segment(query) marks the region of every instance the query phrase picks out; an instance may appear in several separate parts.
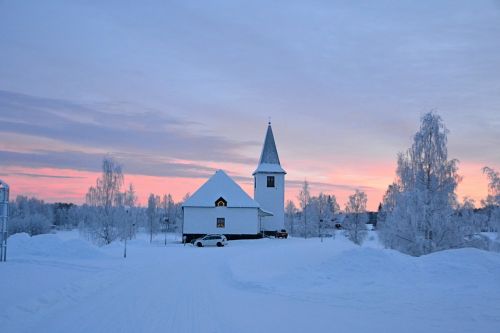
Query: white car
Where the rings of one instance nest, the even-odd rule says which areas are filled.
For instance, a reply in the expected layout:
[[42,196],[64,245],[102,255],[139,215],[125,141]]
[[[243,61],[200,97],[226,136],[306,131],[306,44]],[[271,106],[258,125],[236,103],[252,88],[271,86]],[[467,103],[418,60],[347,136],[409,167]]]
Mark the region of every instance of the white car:
[[227,240],[225,236],[223,235],[217,235],[213,234],[215,235],[207,235],[203,237],[197,239],[193,241],[193,245],[198,246],[196,247],[211,246],[216,246],[221,247],[227,245]]

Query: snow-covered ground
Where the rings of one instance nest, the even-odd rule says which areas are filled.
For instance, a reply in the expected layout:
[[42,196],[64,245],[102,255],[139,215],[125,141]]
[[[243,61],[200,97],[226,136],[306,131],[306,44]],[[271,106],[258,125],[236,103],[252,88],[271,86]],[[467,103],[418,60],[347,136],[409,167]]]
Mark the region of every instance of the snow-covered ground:
[[144,235],[129,243],[128,259],[122,259],[123,244],[117,243],[100,249],[79,238],[77,232],[65,232],[52,235],[44,235],[31,238],[21,233],[9,238],[9,262],[0,264],[0,332],[318,332],[500,332],[500,254],[472,249],[445,251],[417,258],[380,248],[374,237],[362,247],[355,246],[341,236],[321,242],[317,239],[260,240],[232,241],[226,248],[197,248],[171,242],[164,248],[158,236],[156,244],[150,245]]

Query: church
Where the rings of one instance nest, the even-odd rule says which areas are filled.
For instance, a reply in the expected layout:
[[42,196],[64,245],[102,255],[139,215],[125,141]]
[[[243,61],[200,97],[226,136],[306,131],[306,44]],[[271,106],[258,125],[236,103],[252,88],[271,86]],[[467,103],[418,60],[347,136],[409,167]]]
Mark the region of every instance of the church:
[[184,219],[182,231],[183,237],[187,242],[207,234],[223,234],[229,239],[259,238],[265,235],[271,235],[284,228],[284,213],[285,171],[281,166],[272,129],[269,122],[263,147],[258,166],[253,173],[254,181],[254,195],[253,199],[231,178],[223,170],[219,170],[200,187],[182,206]]

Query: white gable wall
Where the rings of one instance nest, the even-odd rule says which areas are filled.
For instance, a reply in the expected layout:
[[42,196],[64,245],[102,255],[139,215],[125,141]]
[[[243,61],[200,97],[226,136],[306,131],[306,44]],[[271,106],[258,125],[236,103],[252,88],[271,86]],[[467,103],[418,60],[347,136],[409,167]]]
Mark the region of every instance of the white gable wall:
[[[247,234],[254,235],[260,233],[260,226],[258,212],[258,208],[232,207],[184,207],[184,219],[183,234]],[[225,218],[225,228],[217,228],[217,218]]]

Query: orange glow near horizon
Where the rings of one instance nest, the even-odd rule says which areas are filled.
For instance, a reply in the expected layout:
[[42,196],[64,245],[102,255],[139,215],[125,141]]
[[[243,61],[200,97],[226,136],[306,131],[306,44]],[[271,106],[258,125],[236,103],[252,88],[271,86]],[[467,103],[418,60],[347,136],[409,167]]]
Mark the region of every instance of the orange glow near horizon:
[[[85,194],[90,186],[94,185],[101,173],[67,169],[10,167],[2,169],[2,174],[7,174],[1,178],[11,186],[11,200],[18,195],[34,196],[49,202],[71,202],[79,204],[84,202]],[[337,168],[330,174],[321,179],[307,179],[311,184],[311,194],[316,195],[320,192],[336,195],[342,210],[349,195],[353,193],[353,188],[360,187],[368,194],[368,210],[376,210],[387,187],[394,180],[394,163],[376,165],[370,164],[351,166],[345,166]],[[161,195],[170,193],[175,201],[179,201],[188,193],[194,193],[207,179],[201,178],[164,177],[125,174],[124,188],[131,182],[134,186],[141,205],[145,205],[150,193]],[[459,172],[463,179],[457,190],[458,199],[462,200],[464,196],[468,196],[476,201],[476,206],[480,205],[481,200],[487,195],[487,180],[481,171],[482,165],[471,163],[461,163]],[[293,186],[289,183],[285,194],[286,200],[291,200],[297,203],[300,179],[292,178],[293,170],[289,169],[287,180],[295,181]],[[253,183],[249,181],[236,181],[249,194],[253,198]],[[348,184],[350,188],[336,187],[327,184]],[[238,171],[245,172],[247,168],[240,167]],[[222,165],[228,169],[234,165]]]
[[[3,179],[11,186],[11,199],[18,195],[34,196],[49,202],[72,202],[78,204],[84,203],[85,199],[85,195],[89,187],[95,185],[96,179],[101,176],[101,172],[91,172],[67,169],[37,168],[10,167],[2,171],[10,175]],[[150,193],[161,195],[171,193],[175,201],[181,200],[186,193],[192,193],[206,180],[201,178],[160,177],[140,175],[125,175],[124,180],[124,188],[133,183],[140,204],[144,206]]]

